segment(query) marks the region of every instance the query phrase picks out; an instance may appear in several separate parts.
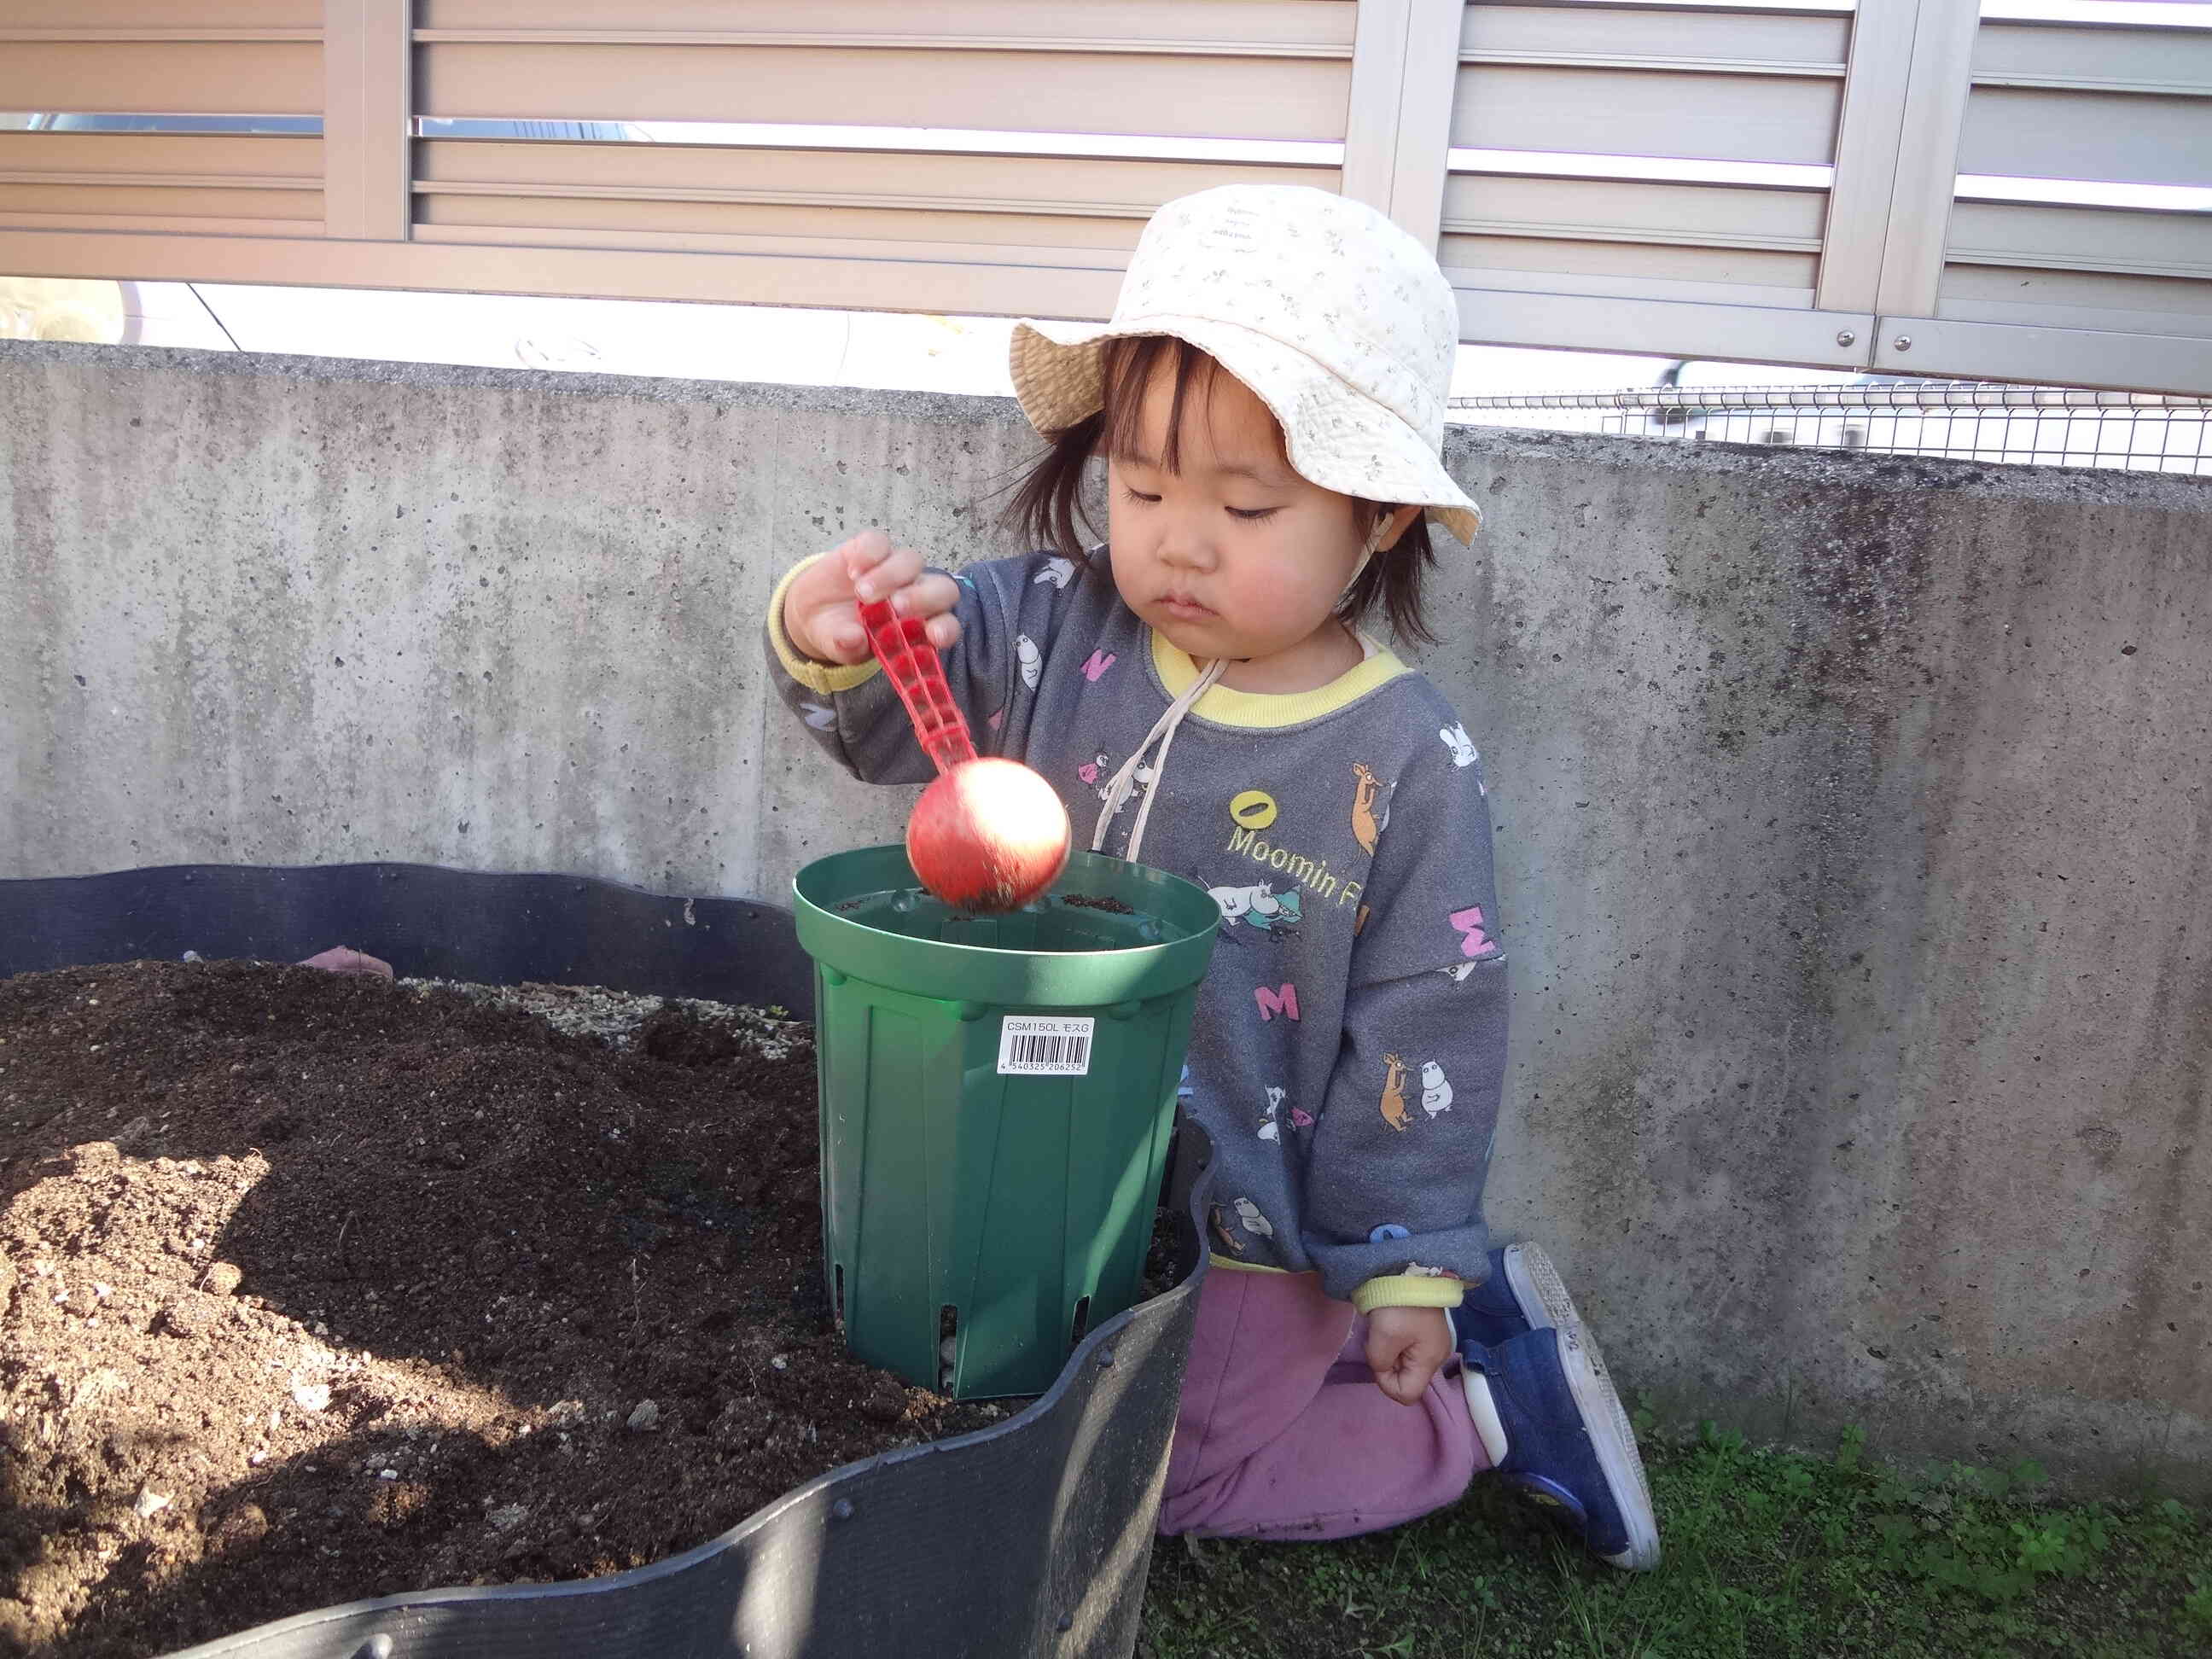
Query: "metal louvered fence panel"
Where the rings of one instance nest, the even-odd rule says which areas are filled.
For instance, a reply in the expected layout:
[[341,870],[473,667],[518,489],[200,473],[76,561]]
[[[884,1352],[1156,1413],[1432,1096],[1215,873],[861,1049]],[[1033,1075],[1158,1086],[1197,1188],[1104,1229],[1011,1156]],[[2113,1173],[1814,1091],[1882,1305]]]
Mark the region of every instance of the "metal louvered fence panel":
[[25,275],[196,278],[1082,317],[1103,315],[1144,219],[1171,196],[1230,179],[1306,183],[1374,203],[1435,252],[1458,293],[1465,340],[2160,390],[2212,392],[2212,7],[2166,7],[2181,22],[2145,24],[2140,7],[2039,20],[2027,0],[953,0],[930,9],[880,0],[0,0],[0,270]]

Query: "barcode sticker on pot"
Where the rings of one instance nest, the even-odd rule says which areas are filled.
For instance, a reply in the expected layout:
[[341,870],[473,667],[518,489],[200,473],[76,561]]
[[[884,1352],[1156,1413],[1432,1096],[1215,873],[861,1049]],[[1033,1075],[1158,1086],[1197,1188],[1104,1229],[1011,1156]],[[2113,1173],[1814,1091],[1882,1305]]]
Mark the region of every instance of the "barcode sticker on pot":
[[997,1071],[1000,1074],[1061,1076],[1085,1076],[1088,1073],[1095,1019],[1089,1017],[1008,1016],[1003,1018]]

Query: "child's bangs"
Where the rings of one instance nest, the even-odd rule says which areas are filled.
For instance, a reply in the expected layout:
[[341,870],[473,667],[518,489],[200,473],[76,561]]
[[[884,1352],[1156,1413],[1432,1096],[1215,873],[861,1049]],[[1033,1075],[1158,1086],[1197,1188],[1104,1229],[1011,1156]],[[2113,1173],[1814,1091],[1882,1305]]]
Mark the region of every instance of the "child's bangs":
[[[1103,416],[1097,452],[1107,459],[1157,464],[1171,474],[1179,474],[1185,415],[1195,393],[1202,407],[1209,401],[1215,376],[1227,373],[1212,356],[1178,337],[1163,335],[1119,337],[1104,343],[1100,352]],[[1146,452],[1142,424],[1145,396],[1157,374],[1171,371],[1173,379],[1164,453],[1155,458]],[[1279,454],[1282,452],[1283,438],[1278,428],[1274,434]]]

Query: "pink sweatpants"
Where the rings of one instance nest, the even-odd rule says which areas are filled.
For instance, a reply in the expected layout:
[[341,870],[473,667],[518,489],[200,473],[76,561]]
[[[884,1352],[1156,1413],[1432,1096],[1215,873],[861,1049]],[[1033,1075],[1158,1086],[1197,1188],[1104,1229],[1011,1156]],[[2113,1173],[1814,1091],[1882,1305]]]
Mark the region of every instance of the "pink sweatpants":
[[1316,1274],[1242,1271],[1216,1266],[1203,1286],[1170,1458],[1158,1528],[1162,1534],[1318,1540],[1388,1528],[1455,1502],[1487,1462],[1455,1374],[1439,1376],[1416,1405],[1401,1406],[1378,1389],[1364,1362],[1365,1322],[1349,1304],[1324,1297]]

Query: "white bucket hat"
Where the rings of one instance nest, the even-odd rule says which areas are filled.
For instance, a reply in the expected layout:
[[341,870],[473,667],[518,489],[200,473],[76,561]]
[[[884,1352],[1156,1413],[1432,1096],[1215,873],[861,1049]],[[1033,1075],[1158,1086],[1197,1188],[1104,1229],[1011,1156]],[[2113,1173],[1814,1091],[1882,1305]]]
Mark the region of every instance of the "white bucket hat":
[[1104,400],[1100,346],[1111,338],[1171,334],[1206,353],[1268,406],[1282,429],[1288,463],[1311,483],[1387,505],[1421,505],[1462,543],[1472,543],[1481,513],[1444,470],[1438,458],[1458,335],[1456,302],[1433,258],[1412,236],[1367,205],[1309,186],[1227,185],[1170,201],[1151,218],[1133,253],[1110,322],[1098,325],[1022,320],[1012,330],[1009,366],[1018,400],[1032,425],[1048,436],[1097,412]]

